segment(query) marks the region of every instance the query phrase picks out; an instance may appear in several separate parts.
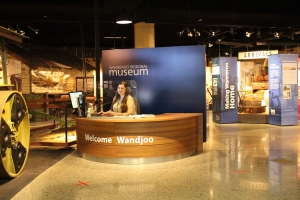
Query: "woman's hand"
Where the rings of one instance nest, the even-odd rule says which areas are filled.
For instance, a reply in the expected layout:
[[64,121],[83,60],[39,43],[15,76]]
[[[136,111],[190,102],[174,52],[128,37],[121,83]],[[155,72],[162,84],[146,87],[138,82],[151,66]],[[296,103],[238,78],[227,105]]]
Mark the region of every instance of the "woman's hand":
[[114,112],[110,110],[106,112],[102,112],[102,114],[100,115],[107,116],[128,116],[128,114],[126,113],[122,113]]
[[95,114],[102,116],[103,116],[103,112],[98,112]]
[[116,113],[110,110],[106,112],[103,112],[102,115],[105,116],[114,116],[115,114]]

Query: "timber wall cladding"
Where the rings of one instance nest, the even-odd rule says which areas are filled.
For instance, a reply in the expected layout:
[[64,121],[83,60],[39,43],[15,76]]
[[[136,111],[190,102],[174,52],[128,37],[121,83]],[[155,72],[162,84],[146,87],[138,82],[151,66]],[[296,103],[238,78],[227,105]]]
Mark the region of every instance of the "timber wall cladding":
[[[78,70],[64,69],[58,69],[54,68],[51,70],[48,68],[39,68],[36,70],[30,69],[27,65],[22,64],[22,94],[39,93],[45,93],[51,91],[54,93],[66,93],[72,91],[76,91],[76,77],[83,77],[83,72]],[[93,71],[87,71],[85,76],[93,76]]]

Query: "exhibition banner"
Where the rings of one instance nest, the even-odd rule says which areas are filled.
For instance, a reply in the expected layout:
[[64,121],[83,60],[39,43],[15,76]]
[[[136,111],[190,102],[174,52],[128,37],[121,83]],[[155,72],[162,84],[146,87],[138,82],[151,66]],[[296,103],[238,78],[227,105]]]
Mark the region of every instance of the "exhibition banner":
[[119,81],[127,81],[129,84],[129,89],[132,96],[138,99],[140,106],[140,110],[141,114],[183,113],[203,113],[204,134],[203,139],[205,142],[207,137],[206,132],[206,95],[205,68],[205,47],[200,45],[194,46],[167,47],[153,48],[126,49],[110,50],[103,50],[102,55],[103,85],[104,110],[109,109]]
[[213,121],[219,123],[234,123],[238,122],[238,108],[237,85],[238,82],[237,77],[237,57],[219,57],[212,59],[212,79],[213,107],[212,105],[213,111]]
[[277,125],[298,125],[298,54],[279,54],[277,55],[270,55],[268,59],[269,89],[269,123]]

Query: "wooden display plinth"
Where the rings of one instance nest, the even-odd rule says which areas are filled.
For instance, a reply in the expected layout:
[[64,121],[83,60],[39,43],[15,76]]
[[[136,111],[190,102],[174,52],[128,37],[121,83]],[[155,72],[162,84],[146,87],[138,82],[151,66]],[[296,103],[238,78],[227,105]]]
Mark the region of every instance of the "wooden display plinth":
[[238,122],[241,123],[246,123],[263,124],[268,124],[269,122],[269,114],[265,113],[238,113]]
[[243,106],[243,112],[246,113],[264,113],[265,111],[265,107],[267,106]]

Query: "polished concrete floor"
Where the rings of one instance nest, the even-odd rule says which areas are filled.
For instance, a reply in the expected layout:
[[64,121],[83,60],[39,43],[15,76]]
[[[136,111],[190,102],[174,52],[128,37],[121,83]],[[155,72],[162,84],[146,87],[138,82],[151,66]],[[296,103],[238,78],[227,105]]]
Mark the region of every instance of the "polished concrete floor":
[[288,200],[300,199],[300,137],[299,126],[286,126],[282,127],[268,124],[215,124],[210,121],[210,132],[209,139],[204,145],[204,152],[188,158],[169,162],[152,164],[128,165],[106,164],[85,160],[77,156],[76,146],[68,149],[63,149],[39,147],[31,147],[26,168],[22,174],[14,180],[2,182],[0,186],[0,199],[25,200],[39,200],[106,199],[110,200],[117,199],[127,200],[168,199],[178,199],[182,200],[191,199],[230,199],[260,199],[284,199]]

